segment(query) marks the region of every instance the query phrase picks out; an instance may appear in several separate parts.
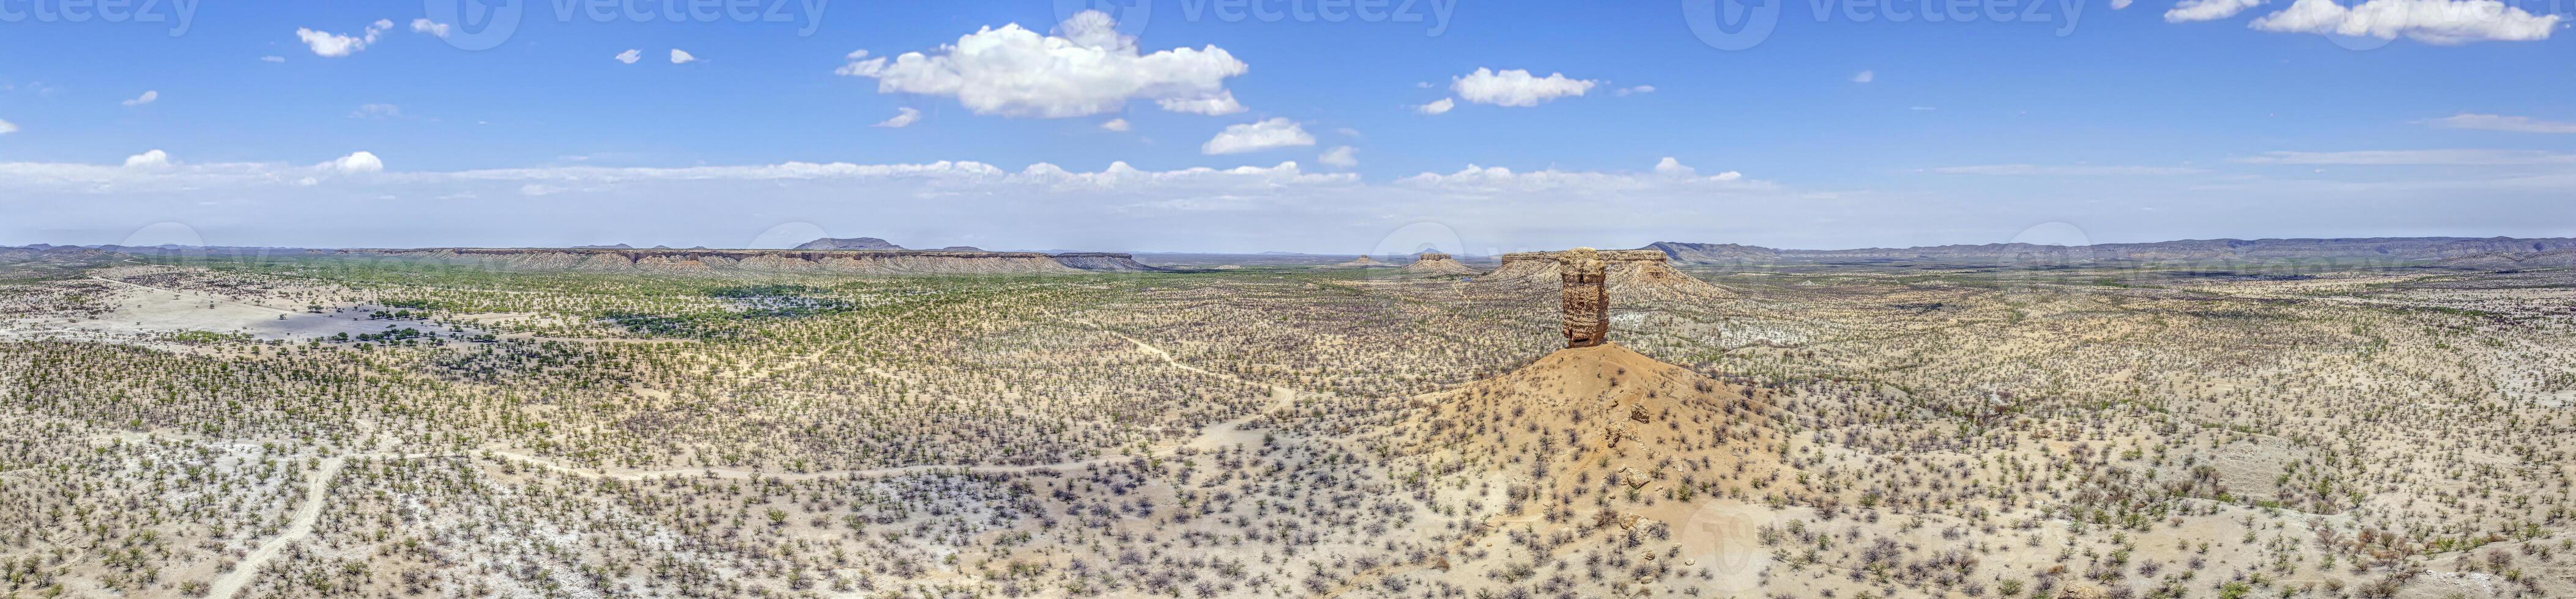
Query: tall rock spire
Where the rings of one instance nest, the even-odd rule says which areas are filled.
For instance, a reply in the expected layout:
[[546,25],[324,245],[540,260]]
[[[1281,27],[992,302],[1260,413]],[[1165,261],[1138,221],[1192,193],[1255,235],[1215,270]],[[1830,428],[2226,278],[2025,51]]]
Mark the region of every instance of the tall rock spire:
[[1587,247],[1570,250],[1557,255],[1562,283],[1563,313],[1563,326],[1568,348],[1594,347],[1608,342],[1606,266],[1598,251]]

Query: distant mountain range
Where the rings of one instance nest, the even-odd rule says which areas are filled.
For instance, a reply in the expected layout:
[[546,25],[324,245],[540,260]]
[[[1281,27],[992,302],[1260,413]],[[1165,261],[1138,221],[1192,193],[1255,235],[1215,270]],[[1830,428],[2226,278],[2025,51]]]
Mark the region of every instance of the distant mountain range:
[[2576,238],[2506,238],[2414,237],[2406,238],[2272,239],[2221,239],[2063,246],[2020,243],[1833,250],[1789,250],[1734,244],[1658,242],[1644,248],[1665,252],[1675,263],[1708,265],[1739,264],[1870,262],[1903,262],[1960,264],[2064,264],[2115,261],[2162,262],[2315,259],[2410,261],[2442,261],[2485,255],[2520,255],[2576,249]]

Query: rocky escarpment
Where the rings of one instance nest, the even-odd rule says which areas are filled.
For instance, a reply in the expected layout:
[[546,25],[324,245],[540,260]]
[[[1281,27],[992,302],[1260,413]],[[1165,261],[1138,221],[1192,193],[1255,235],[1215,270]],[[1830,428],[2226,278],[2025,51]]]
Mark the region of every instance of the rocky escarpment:
[[[1687,301],[1732,298],[1732,293],[1673,269],[1664,253],[1653,250],[1606,250],[1594,252],[1605,265],[1607,287],[1614,294],[1627,298],[1670,301]],[[1557,288],[1561,282],[1563,252],[1522,252],[1501,255],[1501,266],[1494,271],[1476,279],[1475,285],[1499,293],[1514,293]]]
[[2439,262],[2438,267],[2499,272],[2546,269],[2576,268],[2576,249],[2526,253],[2501,252],[2482,254],[2449,259]]
[[799,273],[899,275],[922,274],[1074,274],[1087,272],[1155,270],[1123,254],[1089,253],[1055,255],[1030,252],[963,252],[896,250],[632,250],[520,248],[437,248],[406,250],[342,250],[340,254],[516,270],[552,270],[594,272],[705,273]]
[[1159,271],[1163,269],[1146,265],[1135,260],[1130,254],[1116,253],[1065,253],[1052,255],[1055,261],[1071,268],[1090,271],[1139,272]]
[[1475,271],[1456,260],[1449,254],[1433,252],[1425,252],[1416,256],[1416,260],[1403,267],[1400,272],[1410,275],[1437,276],[1450,276],[1473,275]]

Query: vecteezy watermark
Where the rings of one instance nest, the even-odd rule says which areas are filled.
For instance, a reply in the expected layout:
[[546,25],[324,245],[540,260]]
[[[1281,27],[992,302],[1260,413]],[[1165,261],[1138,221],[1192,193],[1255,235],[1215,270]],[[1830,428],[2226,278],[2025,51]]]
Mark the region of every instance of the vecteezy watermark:
[[[545,0],[557,22],[632,23],[790,23],[799,25],[796,35],[804,37],[813,35],[821,24],[830,0]],[[443,37],[452,46],[466,50],[481,50],[496,47],[508,40],[527,16],[529,0],[423,0],[425,19],[449,25]]]
[[[1252,22],[1343,23],[1426,23],[1425,36],[1434,37],[1445,34],[1459,0],[1178,0],[1181,17],[1188,21]],[[1085,10],[1100,11],[1116,19],[1120,33],[1132,36],[1139,34],[1151,19],[1155,0],[1052,0],[1059,22]]]
[[95,21],[109,23],[170,23],[169,36],[176,37],[186,34],[190,27],[201,0],[0,0],[0,23],[38,22],[43,23],[82,23]]
[[1815,21],[1965,23],[2033,23],[2053,26],[2057,37],[2072,34],[2088,0],[1802,0],[1683,0],[1681,9],[1684,21],[1694,35],[1711,47],[1730,51],[1754,48],[1773,34],[1783,16],[1811,16]]

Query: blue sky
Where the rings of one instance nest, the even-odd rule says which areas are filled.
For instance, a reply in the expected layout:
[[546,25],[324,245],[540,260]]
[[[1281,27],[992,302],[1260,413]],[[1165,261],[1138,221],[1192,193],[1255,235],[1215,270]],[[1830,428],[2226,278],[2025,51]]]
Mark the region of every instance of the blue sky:
[[[1349,4],[1321,0],[947,3],[761,0],[750,5],[785,21],[664,18],[661,0],[460,1],[518,11],[506,32],[459,22],[453,1],[196,3],[158,0],[137,17],[61,18],[94,7],[57,0],[0,1],[0,122],[0,243],[186,242],[321,246],[769,244],[808,233],[883,236],[911,246],[1354,253],[1435,243],[1471,252],[1678,240],[1816,248],[2013,241],[2112,242],[2228,236],[2576,235],[2576,80],[2559,6],[2468,0],[2093,1],[1970,0],[1963,9],[2041,22],[1925,22],[1921,3],[1791,0],[1756,45],[1734,50],[1693,32],[1682,2],[1388,2],[1384,10],[1419,20],[1365,19]],[[1298,11],[1345,11],[1343,22],[1299,21]],[[592,20],[589,6],[649,15]],[[959,50],[987,42],[1014,55]]]

